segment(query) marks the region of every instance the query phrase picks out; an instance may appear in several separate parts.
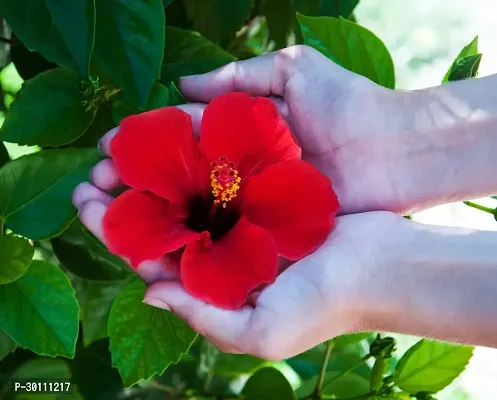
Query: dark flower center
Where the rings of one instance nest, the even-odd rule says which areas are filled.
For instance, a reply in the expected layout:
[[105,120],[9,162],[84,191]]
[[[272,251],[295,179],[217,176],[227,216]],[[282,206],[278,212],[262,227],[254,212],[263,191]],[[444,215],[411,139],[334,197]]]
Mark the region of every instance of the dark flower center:
[[237,197],[237,193],[240,188],[241,179],[238,172],[236,163],[232,161],[228,161],[226,157],[220,157],[218,160],[210,164],[211,169],[210,174],[211,191],[207,197],[200,195],[195,195],[190,198],[188,206],[188,217],[186,221],[187,227],[194,231],[199,232],[209,231],[212,241],[218,240],[235,226],[240,217],[236,209],[232,204],[232,200]]
[[215,198],[211,195],[207,198],[201,195],[194,195],[189,199],[188,208],[188,216],[185,222],[188,228],[196,232],[208,231],[210,233],[212,242],[218,240],[233,228],[236,224],[240,217],[236,209],[230,204],[224,207],[219,207],[215,202]]

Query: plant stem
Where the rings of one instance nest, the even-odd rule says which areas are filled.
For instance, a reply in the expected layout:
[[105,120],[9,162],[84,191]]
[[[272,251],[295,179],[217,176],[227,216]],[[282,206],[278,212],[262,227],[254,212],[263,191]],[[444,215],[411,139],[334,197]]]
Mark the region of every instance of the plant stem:
[[339,379],[360,366],[372,356],[368,354],[367,354],[358,361],[357,363],[342,371],[327,382],[323,389],[324,390]]
[[215,373],[215,366],[217,362],[217,358],[220,352],[217,348],[206,339],[204,339],[202,345],[201,358],[199,368],[201,368],[202,372],[205,373],[203,385],[203,390],[205,394],[209,393],[210,386],[214,377]]
[[208,392],[211,384],[214,377],[214,372],[212,369],[208,371],[206,375],[203,388],[205,392]]
[[319,398],[320,394],[324,381],[327,368],[332,350],[334,346],[334,344],[333,340],[330,340],[326,341],[326,349],[324,355],[323,360],[318,377],[317,383],[314,391],[313,396],[315,398]]
[[495,209],[494,209],[481,205],[475,203],[470,201],[464,201],[463,203],[466,205],[474,208],[488,213],[493,214],[495,213]]

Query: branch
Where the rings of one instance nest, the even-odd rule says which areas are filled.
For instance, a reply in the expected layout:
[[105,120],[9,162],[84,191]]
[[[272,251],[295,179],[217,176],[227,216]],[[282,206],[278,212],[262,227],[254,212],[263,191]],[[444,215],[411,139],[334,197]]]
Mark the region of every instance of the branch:
[[326,342],[326,349],[324,355],[323,360],[318,377],[317,383],[312,397],[320,399],[320,393],[323,385],[328,364],[332,349],[333,349],[334,345],[334,344],[333,340],[329,340],[327,341]]
[[495,214],[496,212],[496,210],[470,201],[464,201],[463,203],[468,206],[472,207],[481,211],[483,211],[491,214]]
[[333,378],[326,382],[326,385],[323,387],[323,391],[324,390],[339,379],[360,366],[370,358],[372,356],[369,354],[367,354],[358,361],[357,363],[342,371],[337,375],[333,377]]

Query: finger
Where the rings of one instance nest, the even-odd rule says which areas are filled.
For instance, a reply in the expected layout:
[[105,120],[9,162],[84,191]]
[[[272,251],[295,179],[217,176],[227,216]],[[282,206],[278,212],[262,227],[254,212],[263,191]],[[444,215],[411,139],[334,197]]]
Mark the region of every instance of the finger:
[[[81,221],[87,228],[91,232],[103,243],[105,243],[103,231],[103,218],[110,202],[100,201],[97,197],[97,192],[102,197],[106,197],[112,201],[112,197],[89,184],[82,184],[75,190],[74,199],[75,203],[80,210],[79,216]],[[148,284],[159,281],[179,279],[179,266],[173,255],[166,255],[163,259],[155,261],[144,261],[135,272]],[[123,259],[129,264],[129,260]]]
[[112,140],[117,133],[119,129],[119,127],[115,127],[106,133],[99,141],[97,146],[101,154],[105,156],[110,156],[110,144]]
[[341,314],[338,309],[333,316],[328,310],[330,309],[328,297],[322,287],[329,287],[333,291],[333,286],[326,283],[328,272],[328,264],[314,253],[306,258],[294,264],[279,275],[276,281],[262,290],[256,299],[256,305],[250,328],[252,336],[259,334],[260,338],[248,344],[259,353],[259,358],[276,359],[284,359],[300,353],[308,349],[318,342],[322,342],[329,338],[330,328],[336,321],[330,318]]
[[288,121],[290,115],[290,111],[287,103],[281,97],[277,96],[269,96],[269,97],[273,102],[276,106],[280,115],[287,121]]
[[160,281],[179,280],[179,271],[178,271],[170,266],[162,260],[158,260],[156,261],[148,261],[142,262],[136,270],[136,273],[149,285]]
[[247,60],[234,62],[205,74],[183,77],[180,81],[180,88],[182,92],[188,99],[207,103],[215,97],[228,92],[241,91],[258,96],[265,96],[274,95],[283,96],[286,84],[298,68],[298,62],[301,58],[302,46],[295,46]]
[[105,244],[105,240],[103,232],[103,219],[108,207],[105,203],[97,200],[90,200],[82,205],[80,209],[79,216],[81,221],[91,233],[97,237],[101,242]]
[[75,207],[79,209],[86,203],[91,201],[95,201],[100,202],[107,206],[113,201],[113,197],[87,182],[83,182],[77,186],[73,193],[72,198],[73,203]]
[[195,103],[189,103],[187,104],[176,106],[191,116],[192,126],[195,136],[200,137],[200,129],[203,113],[207,104]]
[[149,285],[161,281],[180,280],[179,259],[173,251],[173,253],[167,254],[161,259],[156,261],[145,261],[140,264],[136,271],[139,276]]
[[235,348],[243,351],[239,339],[246,329],[248,323],[252,314],[252,308],[247,307],[237,310],[226,310],[215,307],[193,297],[186,292],[179,282],[158,282],[149,287],[146,293],[144,302],[153,306],[170,310],[183,319],[196,331],[202,335],[208,337],[217,343],[222,343],[225,348]]
[[121,187],[124,185],[119,176],[113,162],[111,158],[107,158],[98,163],[92,170],[90,174],[90,179],[93,185],[102,190],[105,191],[113,190]]

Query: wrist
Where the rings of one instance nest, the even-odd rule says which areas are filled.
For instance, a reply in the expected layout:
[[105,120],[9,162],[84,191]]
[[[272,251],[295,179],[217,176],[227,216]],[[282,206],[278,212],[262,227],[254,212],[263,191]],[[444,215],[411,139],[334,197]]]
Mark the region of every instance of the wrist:
[[398,116],[391,126],[391,141],[397,149],[392,157],[392,181],[398,195],[398,211],[410,213],[441,204],[486,196],[497,192],[497,182],[492,176],[497,164],[495,155],[497,151],[497,96],[494,92],[497,76],[475,80],[458,82],[427,89],[411,91],[396,91],[391,94],[392,100],[396,105]]
[[[341,278],[340,293],[337,297],[336,291],[331,291],[334,302],[338,298],[342,299],[343,312],[342,317],[343,326],[345,333],[365,331],[388,331],[382,328],[387,327],[390,318],[399,313],[395,301],[391,302],[389,290],[395,283],[394,276],[396,266],[400,261],[405,262],[404,253],[411,250],[407,247],[413,240],[412,221],[390,212],[369,212],[341,217],[340,221],[357,219],[361,220],[360,229],[354,232],[354,240],[362,244],[360,253],[354,252],[349,253],[341,251],[341,256],[338,260],[334,257],[330,257],[330,261],[333,265],[334,274],[339,273]],[[335,245],[341,248],[347,248],[346,244],[335,241]],[[344,271],[336,271],[336,265],[344,265]],[[352,240],[347,237],[347,241]]]
[[385,256],[374,272],[368,274],[367,281],[363,285],[362,330],[394,332],[464,343],[487,346],[496,346],[495,333],[497,321],[494,317],[497,311],[497,251],[495,247],[497,233],[457,228],[431,226],[405,220],[391,236],[388,248],[384,249]]

